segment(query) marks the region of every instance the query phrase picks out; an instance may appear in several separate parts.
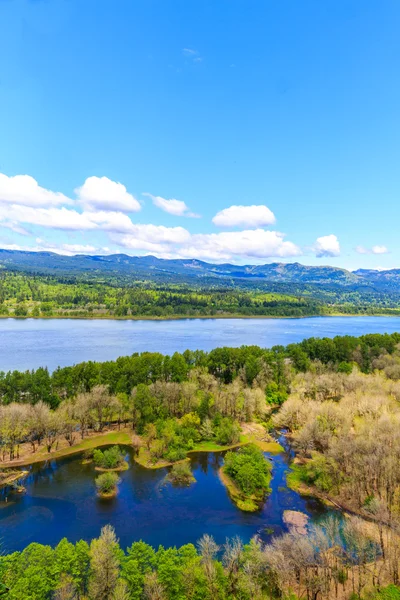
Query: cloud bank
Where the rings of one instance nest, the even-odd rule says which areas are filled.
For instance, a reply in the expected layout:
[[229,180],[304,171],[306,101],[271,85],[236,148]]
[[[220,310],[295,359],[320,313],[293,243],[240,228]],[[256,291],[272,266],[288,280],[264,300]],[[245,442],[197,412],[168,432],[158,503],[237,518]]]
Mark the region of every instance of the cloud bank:
[[[229,231],[193,233],[181,225],[169,226],[150,223],[137,222],[138,212],[152,204],[140,203],[124,184],[105,177],[91,176],[75,189],[71,197],[43,187],[30,175],[8,176],[0,173],[0,226],[16,235],[30,240],[24,245],[7,239],[2,246],[17,249],[47,249],[64,254],[85,253],[92,254],[124,251],[137,254],[150,253],[163,258],[193,258],[221,262],[266,261],[270,259],[289,259],[303,255],[304,251],[299,245],[287,239],[284,233],[269,228],[277,223],[274,213],[265,205],[232,205],[218,212],[212,219],[213,225]],[[185,201],[144,193],[145,197],[150,198],[153,205],[174,217],[200,217],[191,211]],[[318,238],[312,248],[317,257],[340,256],[340,246],[337,237],[332,234]],[[370,251],[380,255],[388,250],[383,246],[374,246]],[[60,232],[58,243],[54,242],[50,234],[55,231]],[[205,227],[211,230],[211,222]]]

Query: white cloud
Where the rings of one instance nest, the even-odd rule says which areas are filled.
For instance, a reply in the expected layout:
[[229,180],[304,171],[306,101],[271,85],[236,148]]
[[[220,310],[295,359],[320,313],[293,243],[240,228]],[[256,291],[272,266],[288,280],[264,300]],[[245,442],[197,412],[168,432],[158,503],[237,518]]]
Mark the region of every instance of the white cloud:
[[65,207],[57,208],[36,208],[14,205],[0,205],[0,225],[11,222],[18,223],[22,223],[55,229],[73,231],[88,231],[97,229],[112,232],[117,232],[122,233],[132,231],[133,224],[129,216],[120,212],[102,211],[93,212],[89,211],[85,211],[81,213],[73,209],[69,209]]
[[324,236],[317,238],[314,248],[317,257],[335,257],[340,255],[340,245],[338,239],[336,235],[331,234],[331,235]]
[[254,205],[248,206],[238,205],[234,205],[219,212],[213,217],[212,222],[219,227],[234,227],[238,226],[253,227],[262,227],[268,225],[274,224],[276,220],[274,215],[268,207],[264,205]]
[[170,228],[163,226],[158,226],[150,224],[132,224],[131,232],[127,235],[117,236],[113,235],[111,239],[123,246],[135,249],[149,250],[149,245],[157,244],[158,250],[162,251],[166,245],[180,245],[189,242],[191,238],[190,232],[181,227],[174,227]]
[[[151,252],[165,258],[177,257],[182,258],[200,258],[219,261],[236,259],[236,257],[255,258],[262,259],[272,257],[288,257],[302,255],[301,250],[293,242],[285,241],[282,233],[260,229],[235,232],[224,232],[216,234],[197,234],[191,235],[188,231],[181,228],[165,228],[139,224],[137,232],[133,235],[119,236],[112,236],[113,241],[126,248]],[[162,228],[168,231],[163,233]]]
[[22,251],[41,252],[41,251],[52,252],[62,255],[71,256],[78,254],[85,254],[89,255],[98,254],[104,255],[110,253],[109,248],[105,247],[98,248],[92,245],[72,244],[57,244],[45,241],[37,237],[35,246],[24,246],[17,244],[2,244],[1,249]]
[[185,202],[180,200],[174,199],[166,199],[162,197],[153,195],[149,193],[144,193],[143,195],[151,198],[154,205],[166,212],[175,216],[184,216],[188,217],[197,218],[201,216],[191,212]]
[[389,251],[386,246],[382,245],[376,245],[372,247],[372,253],[375,254],[385,254],[389,252]]
[[[9,240],[9,248],[31,250],[47,250],[64,254],[89,253],[109,253],[109,248],[100,248],[90,238],[90,233],[103,232],[118,246],[139,252],[150,252],[161,257],[202,258],[219,262],[252,259],[284,258],[302,255],[301,249],[290,241],[286,241],[283,233],[265,230],[263,226],[276,222],[273,213],[265,206],[232,206],[218,213],[213,220],[215,224],[222,226],[242,226],[245,230],[192,234],[184,227],[168,227],[160,225],[133,223],[127,212],[140,210],[140,204],[122,185],[104,177],[89,177],[81,187],[76,189],[77,199],[74,206],[70,206],[72,201],[65,196],[40,187],[34,179],[28,176],[8,177],[0,174],[0,226],[19,234],[38,235],[35,248],[21,247]],[[174,216],[197,216],[190,212],[185,202],[147,194],[158,207]],[[56,242],[43,240],[45,229],[66,232],[81,232],[86,234],[84,243],[66,243],[62,236]],[[318,252],[328,252],[326,241],[332,238],[338,243],[335,235],[317,239]],[[30,226],[31,232],[24,227]]]
[[21,235],[28,235],[31,233],[30,232],[14,221],[5,221],[0,223],[0,227],[8,229],[12,231]]
[[72,200],[60,193],[51,191],[39,186],[37,182],[33,177],[26,175],[18,175],[10,177],[4,174],[0,173],[0,202],[4,203],[36,207],[40,207],[57,206],[63,204],[71,204]]
[[105,248],[98,248],[92,245],[88,244],[71,244],[65,243],[61,244],[57,244],[50,242],[45,241],[40,238],[36,238],[36,245],[37,243],[36,251],[40,250],[44,250],[54,252],[60,254],[71,256],[77,254],[87,254],[104,253]]
[[390,253],[387,247],[383,245],[375,245],[371,248],[367,248],[363,246],[357,246],[355,249],[357,253],[362,254],[375,254],[377,255]]
[[137,212],[141,210],[141,205],[131,194],[127,192],[126,187],[122,184],[111,180],[106,177],[101,177],[91,176],[86,179],[83,185],[75,190],[78,200],[86,210],[95,210],[131,212]]

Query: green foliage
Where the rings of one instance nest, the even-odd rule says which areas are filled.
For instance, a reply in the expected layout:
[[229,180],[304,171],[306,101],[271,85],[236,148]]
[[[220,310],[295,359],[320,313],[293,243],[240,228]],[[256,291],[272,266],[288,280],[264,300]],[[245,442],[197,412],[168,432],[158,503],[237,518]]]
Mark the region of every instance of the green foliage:
[[117,474],[113,472],[105,472],[96,477],[95,481],[97,490],[100,495],[108,495],[114,492],[120,480]]
[[312,457],[305,465],[303,470],[301,472],[305,482],[316,486],[320,490],[324,492],[329,492],[335,489],[337,489],[340,483],[341,477],[338,467],[333,459],[316,452],[313,452]]
[[124,456],[119,447],[120,446],[114,446],[103,451],[99,449],[95,449],[93,452],[93,459],[96,466],[105,469],[116,469],[122,466],[124,460]]
[[226,454],[224,470],[235,482],[241,491],[247,495],[264,495],[269,489],[269,484],[271,473],[271,466],[266,460],[261,450],[253,444],[249,444],[235,452],[231,451]]
[[[288,366],[284,361],[294,356],[293,345],[286,347],[281,346],[270,349],[263,349],[256,346],[243,346],[239,348],[217,348],[208,353],[188,351],[170,357],[155,353],[146,352],[102,363],[88,362],[57,369],[51,374],[46,369],[40,368],[33,371],[0,373],[0,397],[3,404],[14,402],[37,403],[40,399],[54,408],[65,398],[74,396],[81,391],[90,392],[96,384],[109,386],[110,393],[130,395],[134,388],[133,408],[136,427],[141,434],[146,424],[168,415],[162,412],[148,386],[157,381],[187,381],[192,370],[198,368],[205,369],[223,383],[229,384],[250,365],[249,378],[254,379],[267,370],[269,379],[266,390],[267,401],[272,404],[281,403],[289,392]],[[296,345],[309,361],[318,361],[340,371],[344,370],[344,363],[357,365],[363,372],[370,372],[374,361],[384,352],[392,355],[400,339],[400,333],[387,334],[372,334],[359,337],[344,336],[327,339],[310,338]],[[201,392],[197,412],[202,422],[207,417],[213,417],[214,398],[211,392]],[[295,361],[291,364],[295,370],[299,367],[303,368],[304,364]]]
[[273,406],[276,405],[280,406],[288,397],[288,394],[285,386],[280,386],[274,381],[267,385],[265,390],[266,396],[266,403]]
[[195,480],[194,479],[190,466],[190,464],[187,460],[183,462],[180,462],[174,465],[171,469],[168,475],[168,479],[175,485],[188,485]]
[[215,424],[214,428],[215,432],[215,437],[217,442],[222,445],[231,445],[239,442],[240,438],[240,428],[238,423],[227,417],[223,417],[215,420]]
[[373,591],[363,596],[363,600],[400,600],[400,588],[392,584],[382,588],[378,590]]

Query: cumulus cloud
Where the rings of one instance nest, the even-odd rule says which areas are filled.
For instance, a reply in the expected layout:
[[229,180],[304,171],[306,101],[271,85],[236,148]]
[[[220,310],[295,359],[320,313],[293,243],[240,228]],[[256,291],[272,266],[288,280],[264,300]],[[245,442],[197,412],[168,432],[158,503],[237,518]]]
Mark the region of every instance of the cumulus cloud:
[[385,254],[389,252],[388,248],[386,246],[382,245],[376,245],[372,247],[372,253],[375,254]]
[[253,205],[249,206],[237,205],[232,205],[231,207],[221,210],[213,217],[212,222],[219,227],[234,227],[238,226],[251,227],[262,227],[274,224],[276,220],[272,211],[266,205]]
[[[84,253],[89,254],[106,253],[110,250],[105,247],[100,248],[89,237],[97,233],[105,233],[115,246],[133,251],[152,253],[160,257],[203,258],[216,261],[252,259],[285,258],[302,255],[301,249],[293,243],[286,240],[283,233],[265,230],[263,226],[276,222],[273,213],[265,206],[232,206],[218,213],[213,219],[214,223],[223,227],[233,227],[242,226],[244,230],[193,234],[183,227],[168,227],[161,225],[134,223],[128,213],[140,210],[140,203],[127,191],[125,186],[104,177],[89,177],[82,186],[75,190],[77,197],[74,202],[62,194],[40,187],[33,178],[25,175],[12,178],[0,174],[0,226],[18,234],[39,236],[34,247],[20,246],[9,241],[9,248],[31,250],[48,250],[64,254]],[[174,216],[197,216],[190,212],[185,202],[147,194],[158,207]],[[61,232],[82,232],[85,236],[84,243],[67,243],[62,239],[55,242],[45,240],[44,230],[57,230]],[[319,252],[327,252],[326,240],[336,236],[328,236],[317,240]]]
[[324,236],[317,238],[314,248],[317,257],[336,257],[340,255],[340,245],[338,239],[336,235],[331,234],[331,235]]
[[126,187],[121,183],[113,181],[106,177],[101,177],[91,176],[86,179],[83,185],[75,190],[78,200],[86,210],[95,210],[131,212],[136,212],[140,211],[141,207],[140,203],[134,198],[132,194],[128,193]]
[[176,257],[183,258],[201,258],[218,261],[234,259],[240,257],[263,259],[271,257],[287,257],[298,256],[302,254],[301,250],[294,243],[284,240],[284,234],[273,231],[266,231],[261,229],[236,232],[224,232],[216,234],[197,234],[191,235],[187,230],[179,231],[183,228],[163,228],[169,229],[166,235],[157,227],[140,225],[135,235],[119,236],[113,236],[113,241],[124,247],[136,250],[141,249],[155,253],[159,256],[166,258]]
[[72,200],[61,193],[51,191],[40,186],[34,178],[28,175],[18,175],[10,177],[4,174],[0,173],[0,202],[4,203],[28,206],[33,207],[42,207],[57,206],[63,204],[72,204]]
[[81,213],[73,209],[69,209],[65,207],[57,208],[36,208],[14,205],[0,205],[0,225],[11,222],[28,224],[48,228],[70,231],[87,231],[99,229],[105,231],[125,233],[132,230],[132,221],[128,216],[120,212],[102,211],[85,211]]
[[368,248],[363,246],[357,246],[355,249],[357,253],[362,254],[375,254],[377,255],[390,253],[387,247],[383,245],[374,245],[372,248]]
[[197,218],[201,216],[191,212],[185,202],[180,200],[174,199],[166,199],[160,196],[155,196],[149,193],[142,194],[152,199],[154,205],[166,212],[172,215],[177,216],[184,216],[188,217]]

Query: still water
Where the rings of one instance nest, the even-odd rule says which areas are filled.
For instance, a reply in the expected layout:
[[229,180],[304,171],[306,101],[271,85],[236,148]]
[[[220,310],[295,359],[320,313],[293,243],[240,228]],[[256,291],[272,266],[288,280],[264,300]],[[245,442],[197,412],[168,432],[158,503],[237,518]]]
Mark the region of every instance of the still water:
[[51,319],[47,320],[33,319],[0,319],[0,371],[23,370],[46,366],[52,371],[58,366],[66,366],[89,360],[104,361],[141,351],[156,351],[167,354],[188,349],[200,349],[208,351],[216,347],[225,346],[258,345],[262,347],[298,342],[307,337],[332,337],[345,334],[357,336],[367,333],[391,333],[400,330],[400,321],[398,317],[315,317],[299,319],[188,319],[168,321],[92,320]]
[[218,470],[223,462],[223,453],[199,453],[191,456],[191,465],[196,482],[189,487],[175,487],[165,480],[167,469],[150,470],[137,465],[128,450],[129,470],[120,474],[121,480],[117,497],[111,500],[97,499],[94,481],[96,474],[93,465],[82,465],[80,456],[34,465],[24,483],[27,489],[23,495],[11,492],[9,488],[0,490],[0,536],[4,553],[21,549],[33,541],[54,545],[65,536],[72,542],[82,539],[88,540],[99,535],[101,527],[108,523],[114,526],[123,548],[140,539],[156,547],[160,544],[167,546],[195,543],[204,533],[212,534],[220,545],[226,538],[238,535],[246,542],[257,533],[265,540],[286,530],[282,513],[289,509],[307,513],[311,520],[317,520],[329,513],[316,499],[306,499],[286,487],[289,454],[267,455],[273,463],[272,492],[262,509],[256,513],[242,513],[231,501],[218,476]]

